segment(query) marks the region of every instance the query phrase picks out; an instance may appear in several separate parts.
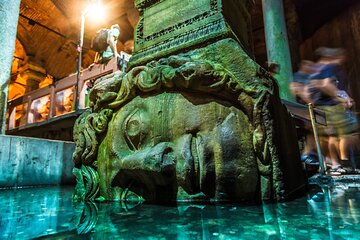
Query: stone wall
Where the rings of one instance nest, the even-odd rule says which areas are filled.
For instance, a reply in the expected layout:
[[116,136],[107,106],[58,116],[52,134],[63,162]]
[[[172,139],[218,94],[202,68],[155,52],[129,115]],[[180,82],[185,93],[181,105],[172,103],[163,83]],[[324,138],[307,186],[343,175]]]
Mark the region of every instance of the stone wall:
[[360,108],[360,57],[360,26],[360,3],[352,5],[354,6],[345,11],[339,16],[322,27],[310,38],[303,42],[300,49],[301,51],[301,58],[304,59],[315,60],[315,57],[313,53],[315,49],[321,46],[336,47],[340,47],[347,50],[348,58],[345,65],[347,71],[351,94],[351,96],[355,99],[357,112]]
[[0,160],[0,187],[9,187],[28,186],[45,185],[68,184],[74,183],[74,178],[72,172],[73,165],[72,156],[74,149],[74,143],[69,142],[45,140],[32,138],[8,136],[1,135],[0,138]]

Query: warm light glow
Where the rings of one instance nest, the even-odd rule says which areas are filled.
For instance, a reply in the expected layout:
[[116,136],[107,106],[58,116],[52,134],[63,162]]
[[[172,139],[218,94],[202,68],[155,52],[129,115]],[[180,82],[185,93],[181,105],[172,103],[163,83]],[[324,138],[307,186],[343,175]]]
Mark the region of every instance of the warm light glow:
[[39,88],[43,88],[52,84],[53,84],[53,77],[51,75],[47,75],[39,84]]
[[86,14],[88,20],[92,21],[93,22],[103,22],[105,19],[105,12],[104,7],[100,0],[96,0],[98,1],[94,1],[85,9],[84,14]]

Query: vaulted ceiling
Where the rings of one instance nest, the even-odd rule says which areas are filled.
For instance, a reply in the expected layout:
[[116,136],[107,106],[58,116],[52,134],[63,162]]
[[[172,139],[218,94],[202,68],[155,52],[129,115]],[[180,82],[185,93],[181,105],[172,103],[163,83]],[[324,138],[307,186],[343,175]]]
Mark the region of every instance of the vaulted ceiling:
[[[42,66],[46,71],[57,79],[65,76],[76,71],[76,47],[80,30],[80,17],[82,12],[89,0],[22,0],[20,10],[17,38],[23,47],[30,62]],[[133,29],[136,24],[138,16],[137,10],[134,7],[133,0],[123,0],[119,1],[113,0],[104,1],[106,19],[102,22],[96,22],[92,21],[91,16],[86,16],[84,50],[84,65],[91,63],[92,59],[94,53],[88,53],[91,38],[98,29],[103,27],[107,27],[112,24],[118,23],[122,29],[120,39],[122,44],[133,38]]]

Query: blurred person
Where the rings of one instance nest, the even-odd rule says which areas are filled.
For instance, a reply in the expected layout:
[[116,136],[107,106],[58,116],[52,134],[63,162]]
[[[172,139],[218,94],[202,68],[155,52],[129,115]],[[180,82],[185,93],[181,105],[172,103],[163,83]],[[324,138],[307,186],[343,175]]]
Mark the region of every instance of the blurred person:
[[352,134],[358,130],[358,126],[356,118],[349,109],[352,105],[352,99],[347,95],[346,90],[338,88],[345,86],[346,77],[344,73],[340,74],[338,70],[340,65],[345,61],[345,51],[342,49],[321,47],[314,52],[320,57],[316,65],[317,72],[311,75],[311,78],[308,87],[312,103],[318,108],[324,111],[326,115],[328,126],[319,128],[320,135],[328,137],[328,149],[332,166],[330,172],[331,174],[336,175],[354,172],[354,167],[350,160],[350,150]]
[[295,97],[297,102],[302,104],[306,104],[310,102],[311,102],[311,100],[307,91],[306,92],[307,83],[308,85],[310,79],[310,75],[315,73],[314,65],[315,63],[309,60],[302,60],[299,66],[299,67],[298,71],[294,73],[293,78],[293,82],[290,83],[290,90]]
[[[314,73],[314,62],[307,60],[302,60],[299,66],[298,71],[294,73],[293,78],[293,82],[290,83],[290,90],[295,97],[297,102],[302,104],[306,104],[311,102],[308,94],[306,89],[310,79],[310,75]],[[306,164],[313,165],[319,165],[319,162],[316,149],[316,146],[313,133],[312,132],[311,127],[308,123],[304,128],[306,132],[304,147],[301,157],[301,161]]]
[[73,104],[74,90],[73,88],[69,88],[69,89],[64,90],[63,107],[64,105],[65,110],[67,113],[72,111],[73,109]]
[[56,112],[55,114],[56,116],[61,115],[66,111],[64,107],[64,95],[63,91],[59,91],[61,92],[56,93],[56,100],[55,102]]
[[73,107],[73,91],[74,91],[73,87],[58,92],[57,94],[56,92],[56,100],[55,104],[56,108],[56,116],[71,112]]
[[44,120],[48,119],[50,105],[50,101],[49,98],[41,98],[43,99],[38,99],[33,102],[30,112],[32,114],[32,118],[29,122],[29,123],[40,122]]
[[32,121],[30,121],[30,123],[42,121],[42,116],[39,111],[41,105],[41,101],[42,100],[38,99],[34,101],[33,106],[30,111],[30,113],[31,113],[33,117]]

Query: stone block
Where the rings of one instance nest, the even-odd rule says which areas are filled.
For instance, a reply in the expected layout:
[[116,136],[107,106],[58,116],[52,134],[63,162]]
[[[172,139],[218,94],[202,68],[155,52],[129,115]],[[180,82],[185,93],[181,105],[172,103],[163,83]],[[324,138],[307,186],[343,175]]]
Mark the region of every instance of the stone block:
[[0,187],[34,186],[39,185],[53,185],[65,183],[69,184],[74,182],[74,178],[72,175],[73,162],[72,164],[72,153],[74,150],[74,144],[69,142],[57,141],[41,139],[10,136],[3,136],[0,136],[1,149],[0,150],[1,161],[0,173]]

